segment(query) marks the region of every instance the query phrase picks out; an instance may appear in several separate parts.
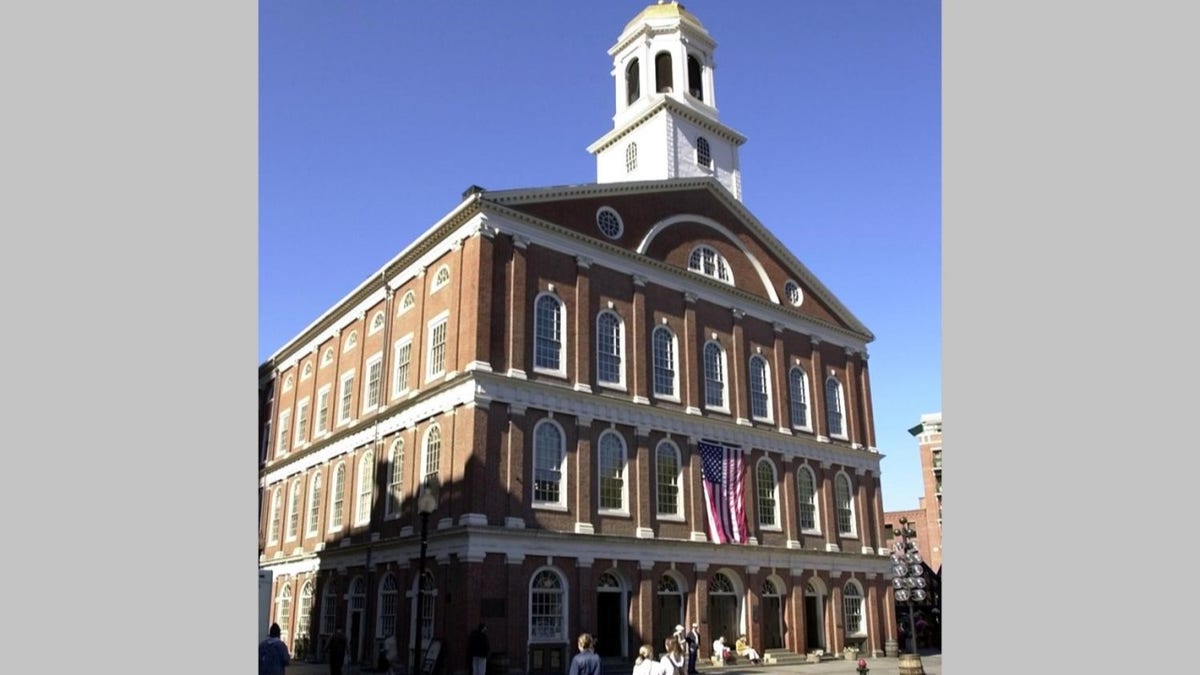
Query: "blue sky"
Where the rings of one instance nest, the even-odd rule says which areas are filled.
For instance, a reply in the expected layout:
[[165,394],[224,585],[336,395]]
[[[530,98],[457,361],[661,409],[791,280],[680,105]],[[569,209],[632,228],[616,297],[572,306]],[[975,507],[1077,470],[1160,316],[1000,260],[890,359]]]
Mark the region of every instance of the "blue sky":
[[[607,51],[623,28],[650,0],[482,2],[260,0],[259,124],[259,360],[265,360],[459,202],[463,190],[471,184],[498,189],[594,182],[596,164],[585,148],[611,128],[615,93]],[[715,97],[722,121],[748,137],[740,155],[745,205],[877,336],[869,346],[874,410],[886,510],[915,508],[922,489],[916,442],[906,431],[924,414],[941,410],[941,195],[940,2],[917,0],[726,1],[696,0],[684,3],[716,39]]]

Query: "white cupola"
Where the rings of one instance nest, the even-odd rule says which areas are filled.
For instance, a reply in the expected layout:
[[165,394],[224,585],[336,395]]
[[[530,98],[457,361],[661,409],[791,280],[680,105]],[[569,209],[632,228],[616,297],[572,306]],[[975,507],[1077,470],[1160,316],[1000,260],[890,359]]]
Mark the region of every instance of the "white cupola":
[[601,183],[692,177],[713,176],[740,201],[741,189],[738,150],[746,137],[720,122],[715,102],[714,54],[716,43],[696,17],[678,3],[661,1],[646,8],[627,24],[608,54],[612,57],[616,99],[613,129],[587,148],[597,160],[597,181]]

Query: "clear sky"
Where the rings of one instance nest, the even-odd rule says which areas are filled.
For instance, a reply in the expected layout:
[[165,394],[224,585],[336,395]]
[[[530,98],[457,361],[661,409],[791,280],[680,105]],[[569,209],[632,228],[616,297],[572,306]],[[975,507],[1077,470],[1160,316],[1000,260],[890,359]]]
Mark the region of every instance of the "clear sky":
[[[457,204],[464,189],[475,183],[492,190],[595,182],[595,161],[585,148],[613,127],[614,87],[608,50],[628,21],[653,0],[458,2],[260,0],[259,360],[265,360]],[[884,509],[915,509],[922,489],[916,441],[907,432],[923,414],[941,410],[941,162],[940,2],[929,0],[819,0],[759,1],[695,0],[683,3],[717,40],[714,97],[722,121],[748,137],[740,152],[744,204],[877,336],[869,349],[877,443],[881,453]]]

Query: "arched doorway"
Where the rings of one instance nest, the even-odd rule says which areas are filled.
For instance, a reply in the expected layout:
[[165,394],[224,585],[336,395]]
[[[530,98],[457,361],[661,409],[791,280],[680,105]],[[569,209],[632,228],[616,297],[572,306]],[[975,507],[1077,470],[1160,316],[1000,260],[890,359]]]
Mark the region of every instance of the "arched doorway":
[[673,634],[676,626],[684,623],[684,613],[683,590],[677,579],[670,574],[664,574],[659,580],[657,587],[656,603],[654,615],[654,632],[650,641],[657,655],[661,652],[666,638]]
[[809,581],[805,588],[805,647],[806,651],[825,648],[824,636],[825,596],[824,588],[819,582]]
[[779,649],[784,647],[783,630],[783,599],[780,585],[774,580],[769,578],[764,580],[761,593],[762,601],[762,649]]
[[[409,594],[411,600],[409,640],[410,652],[407,656],[410,672],[413,672],[417,641],[419,632],[421,642],[422,654],[426,652],[433,635],[433,631],[437,591],[432,573],[427,569],[419,579],[414,579],[413,588]],[[418,617],[418,592],[421,600]]]
[[738,595],[735,585],[728,575],[722,572],[717,572],[710,578],[708,592],[708,611],[709,631],[713,640],[724,635],[728,646],[732,649],[734,643],[741,632],[738,619]]
[[351,582],[346,624],[347,628],[348,652],[351,664],[358,664],[360,655],[363,655],[363,641],[365,629],[366,587],[365,580],[361,577],[357,577]]
[[626,636],[628,632],[628,612],[626,606],[626,589],[619,576],[611,570],[601,575],[597,583],[596,594],[596,653],[602,657],[626,657]]

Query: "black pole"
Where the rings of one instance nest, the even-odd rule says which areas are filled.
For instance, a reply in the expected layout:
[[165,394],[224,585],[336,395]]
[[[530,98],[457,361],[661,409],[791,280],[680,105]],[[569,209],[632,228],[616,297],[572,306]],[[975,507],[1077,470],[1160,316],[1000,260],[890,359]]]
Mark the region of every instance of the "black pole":
[[417,642],[416,651],[415,675],[421,675],[423,666],[422,661],[423,631],[423,595],[424,575],[426,568],[427,538],[427,531],[429,512],[421,514],[421,533],[419,567],[419,572],[417,582],[417,595],[416,638]]
[[908,616],[910,625],[911,647],[911,653],[916,654],[917,652],[917,647],[915,625],[911,598],[907,601],[908,607]]

